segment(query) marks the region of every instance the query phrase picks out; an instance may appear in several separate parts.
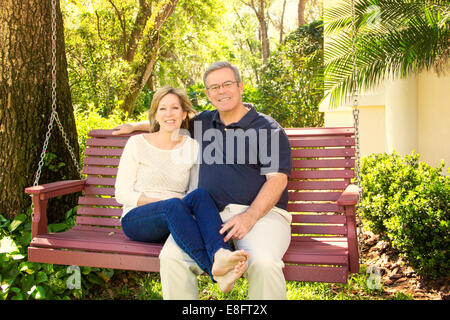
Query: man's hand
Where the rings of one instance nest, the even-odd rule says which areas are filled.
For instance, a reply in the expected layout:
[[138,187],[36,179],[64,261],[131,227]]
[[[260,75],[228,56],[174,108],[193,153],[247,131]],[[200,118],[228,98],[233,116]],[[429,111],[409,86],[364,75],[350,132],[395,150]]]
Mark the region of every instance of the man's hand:
[[219,233],[222,234],[229,230],[227,235],[225,236],[224,241],[225,243],[231,239],[241,240],[253,227],[256,223],[258,219],[252,214],[248,210],[240,214],[236,215],[225,223],[222,227]]
[[149,121],[144,121],[140,122],[130,123],[126,123],[116,126],[114,129],[118,131],[113,131],[113,135],[127,134],[131,133],[135,131],[149,131],[150,127]]
[[132,125],[128,123],[123,123],[125,124],[119,125],[113,128],[113,129],[118,131],[112,131],[112,135],[116,135],[127,134],[131,133],[135,130],[134,129]]

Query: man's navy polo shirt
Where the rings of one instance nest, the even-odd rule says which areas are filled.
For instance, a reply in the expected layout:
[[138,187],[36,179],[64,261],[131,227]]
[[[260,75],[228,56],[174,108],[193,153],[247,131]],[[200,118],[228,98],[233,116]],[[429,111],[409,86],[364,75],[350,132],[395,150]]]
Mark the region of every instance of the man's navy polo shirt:
[[[211,194],[220,212],[227,205],[231,203],[235,204],[250,205],[256,197],[266,180],[265,174],[279,172],[289,175],[292,169],[291,150],[287,136],[279,124],[272,118],[264,114],[257,112],[251,104],[244,104],[251,109],[239,121],[225,126],[219,117],[218,111],[205,111],[195,116],[190,123],[189,129],[191,136],[198,141],[201,146],[202,154],[199,173],[198,187],[206,189]],[[286,187],[276,206],[287,211],[288,192]]]

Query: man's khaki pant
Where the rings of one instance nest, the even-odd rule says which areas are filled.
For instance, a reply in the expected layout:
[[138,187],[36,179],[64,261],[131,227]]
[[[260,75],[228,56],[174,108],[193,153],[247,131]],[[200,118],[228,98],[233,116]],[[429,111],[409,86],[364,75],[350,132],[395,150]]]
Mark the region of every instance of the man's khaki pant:
[[[266,299],[277,300],[286,299],[286,283],[282,270],[284,266],[282,258],[290,243],[291,231],[290,225],[291,221],[291,215],[284,210],[275,207],[256,223],[250,232],[241,240],[234,240],[235,248],[245,250],[250,253],[249,267],[244,275],[248,278],[249,292],[249,300],[261,300]],[[170,235],[160,254],[160,272],[163,296],[164,299],[180,299],[193,300],[198,299],[197,275],[204,273],[197,265],[175,242]],[[224,223],[235,215],[241,213],[246,210],[248,206],[229,204],[220,214]]]

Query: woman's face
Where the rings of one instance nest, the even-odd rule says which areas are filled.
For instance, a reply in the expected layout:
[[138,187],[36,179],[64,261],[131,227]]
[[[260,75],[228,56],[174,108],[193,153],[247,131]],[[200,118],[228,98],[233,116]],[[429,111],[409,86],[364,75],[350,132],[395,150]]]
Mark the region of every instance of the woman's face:
[[156,112],[155,117],[156,121],[158,122],[160,127],[160,131],[172,132],[175,130],[180,128],[184,119],[186,118],[187,112],[183,110],[179,97],[175,94],[169,93],[161,99]]

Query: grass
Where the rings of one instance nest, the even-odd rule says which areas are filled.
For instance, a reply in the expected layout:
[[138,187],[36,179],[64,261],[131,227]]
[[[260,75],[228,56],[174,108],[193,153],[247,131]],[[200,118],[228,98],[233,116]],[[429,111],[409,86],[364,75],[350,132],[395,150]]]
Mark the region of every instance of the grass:
[[[394,295],[389,296],[383,293],[383,284],[379,290],[371,289],[367,286],[367,280],[369,276],[366,272],[366,267],[362,265],[360,273],[350,275],[347,284],[341,284],[287,281],[287,300],[402,300],[412,300],[411,296],[398,292]],[[104,287],[98,288],[88,299],[94,300],[101,299],[158,300],[162,299],[162,291],[159,273],[152,273],[121,271],[117,270],[112,280]],[[248,281],[244,278],[239,279],[229,293],[225,294],[220,291],[217,285],[212,283],[208,277],[199,275],[198,279],[200,300],[248,300]]]

